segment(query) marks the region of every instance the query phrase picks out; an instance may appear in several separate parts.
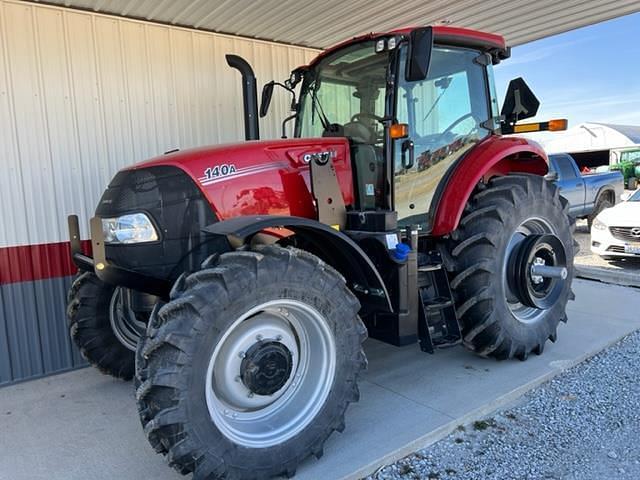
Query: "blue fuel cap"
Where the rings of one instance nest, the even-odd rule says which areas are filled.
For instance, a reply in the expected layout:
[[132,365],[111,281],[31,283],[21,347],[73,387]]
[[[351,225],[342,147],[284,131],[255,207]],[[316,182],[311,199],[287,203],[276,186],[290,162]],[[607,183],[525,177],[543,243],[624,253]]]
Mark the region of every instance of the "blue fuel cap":
[[399,262],[404,262],[406,261],[411,250],[410,246],[404,243],[398,243],[392,251],[392,255],[395,260]]

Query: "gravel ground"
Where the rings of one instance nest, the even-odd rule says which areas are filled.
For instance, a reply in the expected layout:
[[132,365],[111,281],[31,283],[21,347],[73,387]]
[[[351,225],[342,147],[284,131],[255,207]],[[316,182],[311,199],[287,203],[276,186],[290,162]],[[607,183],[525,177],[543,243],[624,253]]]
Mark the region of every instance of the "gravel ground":
[[378,471],[366,480],[411,479],[439,480],[458,479],[498,480],[515,479],[556,479],[579,480],[599,479],[640,480],[640,383],[637,378],[640,367],[640,332],[636,332],[603,352],[526,394],[517,404],[490,417],[458,428],[453,434],[436,443]]
[[575,238],[580,245],[580,250],[575,259],[575,263],[579,265],[584,265],[614,270],[621,270],[629,272],[636,272],[640,274],[640,259],[633,259],[635,258],[608,261],[603,259],[599,256],[592,253],[590,249],[590,234],[588,229],[586,220],[578,220],[576,224]]

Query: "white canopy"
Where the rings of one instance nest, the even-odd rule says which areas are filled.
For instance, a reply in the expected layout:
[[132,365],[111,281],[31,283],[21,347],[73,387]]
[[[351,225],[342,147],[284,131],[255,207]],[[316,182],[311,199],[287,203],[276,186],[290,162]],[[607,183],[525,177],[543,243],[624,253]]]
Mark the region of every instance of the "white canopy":
[[574,153],[579,152],[599,151],[640,145],[640,126],[635,126],[617,125],[586,122],[571,128],[564,132],[558,132],[548,136],[544,140],[536,139],[545,149],[549,153],[570,152]]

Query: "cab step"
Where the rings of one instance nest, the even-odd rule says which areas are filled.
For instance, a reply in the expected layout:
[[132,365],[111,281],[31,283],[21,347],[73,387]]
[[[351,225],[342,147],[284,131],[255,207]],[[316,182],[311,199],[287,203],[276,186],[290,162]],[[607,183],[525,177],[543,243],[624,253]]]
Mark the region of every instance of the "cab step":
[[426,256],[426,262],[418,266],[418,282],[420,303],[419,314],[419,341],[421,350],[433,354],[436,348],[440,349],[452,347],[461,343],[462,336],[446,272],[442,264],[442,260],[438,251],[430,251]]
[[443,297],[438,297],[432,300],[423,300],[423,304],[424,308],[428,311],[442,310],[442,309],[450,307],[453,305],[453,300],[449,298]]

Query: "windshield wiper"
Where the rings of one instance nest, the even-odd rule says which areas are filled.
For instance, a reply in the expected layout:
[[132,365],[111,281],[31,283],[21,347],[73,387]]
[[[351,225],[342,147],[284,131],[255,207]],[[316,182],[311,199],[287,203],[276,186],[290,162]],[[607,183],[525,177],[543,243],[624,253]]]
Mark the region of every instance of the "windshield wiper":
[[444,94],[446,92],[452,81],[452,77],[445,77],[435,82],[436,87],[442,85],[442,91],[436,99],[432,106],[424,117],[423,121],[425,121],[433,111]]
[[317,108],[319,118],[323,127],[325,131],[329,129],[330,123],[327,118],[325,114],[321,104],[318,99],[316,90],[315,86],[311,88],[312,104],[312,122],[313,124],[313,119]]

